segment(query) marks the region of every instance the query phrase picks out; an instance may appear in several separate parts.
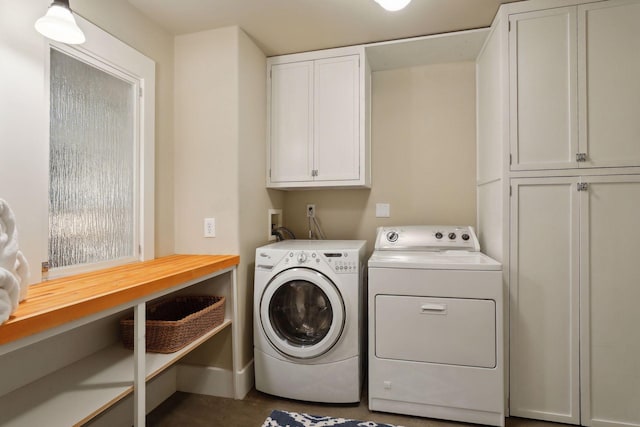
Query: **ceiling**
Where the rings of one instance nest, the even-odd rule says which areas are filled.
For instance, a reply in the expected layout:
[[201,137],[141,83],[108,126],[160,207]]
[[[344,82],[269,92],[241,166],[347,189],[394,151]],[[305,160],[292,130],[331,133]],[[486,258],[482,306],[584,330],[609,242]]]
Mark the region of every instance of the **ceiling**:
[[396,12],[387,12],[372,0],[128,0],[134,7],[172,33],[177,35],[236,25],[243,29],[256,43],[267,56],[390,40],[489,26],[501,3],[507,3],[516,0],[414,0],[403,10]]

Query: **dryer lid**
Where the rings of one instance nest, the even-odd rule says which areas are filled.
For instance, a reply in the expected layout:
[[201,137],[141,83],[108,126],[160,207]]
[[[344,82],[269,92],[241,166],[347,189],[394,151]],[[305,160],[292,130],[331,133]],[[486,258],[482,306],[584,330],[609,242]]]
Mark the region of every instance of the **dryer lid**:
[[416,269],[462,270],[479,271],[498,271],[502,269],[501,264],[488,256],[479,252],[457,251],[442,251],[438,252],[426,251],[391,251],[375,250],[368,262],[368,268],[393,268]]

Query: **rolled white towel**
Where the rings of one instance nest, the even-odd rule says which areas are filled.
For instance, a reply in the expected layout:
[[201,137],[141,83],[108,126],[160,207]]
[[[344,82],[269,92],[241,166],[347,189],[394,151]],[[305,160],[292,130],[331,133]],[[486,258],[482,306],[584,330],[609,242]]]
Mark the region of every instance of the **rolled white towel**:
[[10,298],[6,292],[2,289],[0,289],[0,325],[7,321],[14,310],[11,303]]
[[[18,234],[14,214],[6,201],[0,199],[0,269],[6,270],[17,281],[18,303],[26,299],[29,282],[29,266],[27,260],[19,249],[18,240]],[[12,300],[15,290],[2,287],[2,282],[0,282],[0,289],[5,289],[7,295],[4,299],[8,298]],[[14,311],[16,307],[12,307],[10,314]]]
[[19,303],[20,295],[20,286],[18,280],[14,274],[0,266],[0,324],[5,322],[16,309]]
[[29,265],[26,259],[21,251],[18,251],[17,253],[15,269],[17,278],[19,282],[20,293],[19,296],[19,302],[26,300],[29,283]]
[[0,267],[4,268],[15,273],[16,260],[18,249],[18,244],[14,214],[6,201],[0,199]]

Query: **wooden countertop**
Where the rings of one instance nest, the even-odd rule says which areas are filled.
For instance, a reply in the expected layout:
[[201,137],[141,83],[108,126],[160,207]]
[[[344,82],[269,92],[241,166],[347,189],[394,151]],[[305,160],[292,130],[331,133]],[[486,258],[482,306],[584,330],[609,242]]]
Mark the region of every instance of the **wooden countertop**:
[[172,255],[148,261],[133,263],[97,271],[53,280],[35,284],[29,287],[27,298],[5,324],[0,325],[0,345],[20,339],[55,327],[144,297],[239,264],[239,255]]

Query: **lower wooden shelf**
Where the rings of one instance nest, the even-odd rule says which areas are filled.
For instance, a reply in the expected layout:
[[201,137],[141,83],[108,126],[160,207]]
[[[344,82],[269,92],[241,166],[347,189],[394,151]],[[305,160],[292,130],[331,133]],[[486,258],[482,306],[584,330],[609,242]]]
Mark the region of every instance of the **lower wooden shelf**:
[[[126,349],[118,342],[77,362],[3,396],[0,400],[0,425],[8,427],[41,426],[60,426],[81,425],[105,410],[133,392],[134,365],[135,361],[133,351]],[[185,355],[212,337],[232,324],[231,319],[226,319],[221,325],[211,330],[182,349],[170,354],[146,353],[145,368],[147,381],[164,371]]]

